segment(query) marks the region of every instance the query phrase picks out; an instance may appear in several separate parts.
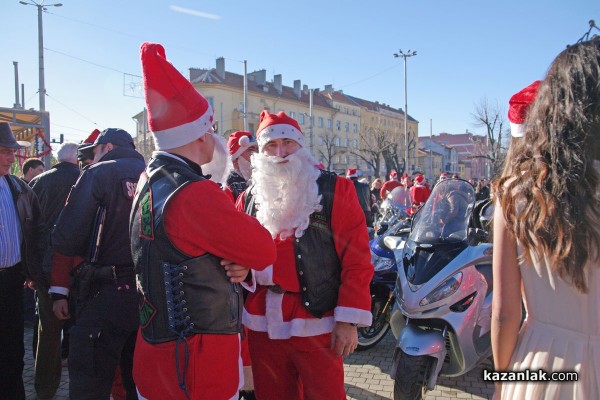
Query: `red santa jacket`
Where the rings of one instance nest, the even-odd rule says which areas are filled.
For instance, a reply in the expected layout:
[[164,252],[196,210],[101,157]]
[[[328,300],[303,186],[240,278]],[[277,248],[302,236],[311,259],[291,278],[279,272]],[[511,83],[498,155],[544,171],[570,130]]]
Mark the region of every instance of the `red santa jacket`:
[[395,188],[402,185],[399,181],[395,180],[389,180],[384,183],[380,190],[380,196],[382,200],[382,201],[386,199],[387,194],[393,190]]
[[[373,275],[373,268],[370,261],[368,233],[365,227],[365,218],[358,201],[352,182],[341,177],[336,180],[331,221],[335,248],[341,263],[341,281],[336,308],[319,319],[311,315],[303,306],[300,293],[300,286],[297,276],[293,242],[294,238],[288,238],[284,240],[276,239],[277,258],[274,264],[263,271],[254,271],[258,285],[254,293],[250,293],[245,303],[243,322],[250,329],[269,333],[270,339],[285,339],[296,336],[302,337],[319,335],[331,332],[336,322],[346,322],[369,326],[372,318],[370,311],[371,303],[369,286]],[[276,293],[267,289],[267,285],[279,285],[286,293]],[[238,210],[243,210],[245,196],[240,196],[237,204]]]

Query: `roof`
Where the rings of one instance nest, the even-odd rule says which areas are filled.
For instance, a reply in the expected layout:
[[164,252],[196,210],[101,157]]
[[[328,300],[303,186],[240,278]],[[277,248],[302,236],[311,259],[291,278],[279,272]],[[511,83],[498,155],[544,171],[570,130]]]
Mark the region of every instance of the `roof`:
[[17,140],[33,142],[36,135],[35,128],[43,129],[42,115],[46,114],[49,119],[47,112],[43,113],[39,111],[13,108],[4,108],[0,107],[0,122],[8,122],[11,126],[11,128]]
[[[305,103],[309,103],[310,96],[309,91],[299,90],[300,97],[297,96],[292,87],[282,85],[282,90],[279,94],[273,82],[266,82],[263,84],[259,84],[252,74],[248,74],[247,85],[248,83],[248,92],[269,94],[269,95],[291,100],[298,101]],[[243,88],[243,75],[233,73],[224,71],[225,78],[219,76],[214,68],[210,70],[190,68],[190,80],[192,84],[211,83],[223,84],[235,88]],[[320,93],[317,89],[313,94],[313,106],[317,106],[327,108],[333,108],[326,100],[323,96],[317,95]]]

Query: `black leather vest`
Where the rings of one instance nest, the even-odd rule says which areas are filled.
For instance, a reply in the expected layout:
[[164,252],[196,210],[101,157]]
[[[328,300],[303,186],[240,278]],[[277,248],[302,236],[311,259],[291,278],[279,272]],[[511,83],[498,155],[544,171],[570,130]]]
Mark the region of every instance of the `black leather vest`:
[[[337,174],[322,170],[317,182],[321,198],[322,211],[311,214],[308,228],[301,238],[293,238],[296,260],[296,270],[300,285],[303,304],[310,314],[319,318],[336,307],[341,279],[341,264],[336,251],[331,228],[331,219]],[[251,193],[253,185],[246,191],[245,208],[246,213],[256,216],[256,209],[254,199]]]
[[186,164],[167,156],[159,156],[151,161],[146,170],[147,178],[135,199],[130,220],[131,245],[138,282],[138,289],[143,293],[143,302],[140,307],[140,322],[144,339],[151,343],[161,343],[197,333],[224,334],[235,334],[241,331],[242,293],[240,284],[231,284],[218,257],[208,254],[198,257],[192,257],[178,250],[169,239],[164,228],[163,212],[175,194],[189,183],[205,179]]

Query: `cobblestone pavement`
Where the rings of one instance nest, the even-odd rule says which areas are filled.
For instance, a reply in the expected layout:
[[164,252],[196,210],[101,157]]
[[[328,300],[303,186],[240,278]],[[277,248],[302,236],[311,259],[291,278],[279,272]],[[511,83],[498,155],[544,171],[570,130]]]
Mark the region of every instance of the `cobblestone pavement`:
[[[347,398],[351,400],[376,400],[393,399],[393,381],[389,375],[394,348],[394,338],[389,332],[387,336],[383,341],[373,348],[365,351],[355,353],[345,359],[345,383]],[[435,389],[427,393],[426,400],[469,399],[490,399],[493,392],[493,384],[482,382],[482,367],[491,368],[491,363],[487,362],[466,375],[458,378],[440,378]],[[32,328],[26,328],[25,335],[25,363],[24,378],[27,400],[36,400],[33,382],[33,359],[31,350]],[[67,366],[63,367],[61,383],[55,400],[68,400],[68,377]]]

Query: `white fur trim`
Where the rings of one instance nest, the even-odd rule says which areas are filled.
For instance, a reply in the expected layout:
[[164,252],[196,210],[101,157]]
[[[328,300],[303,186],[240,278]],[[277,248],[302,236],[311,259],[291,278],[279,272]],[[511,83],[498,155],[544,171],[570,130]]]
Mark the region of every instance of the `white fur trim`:
[[353,323],[357,324],[362,327],[369,327],[372,323],[372,315],[370,311],[355,308],[338,306],[334,310],[334,318],[336,322],[342,322]]
[[250,292],[255,292],[256,288],[256,283],[257,285],[255,272],[256,271],[251,269],[250,272],[252,277],[251,282],[251,284],[248,284],[248,282],[241,282],[242,287]]
[[244,145],[240,145],[240,148],[235,153],[231,155],[231,160],[233,161],[240,157],[243,152],[249,148],[253,146],[254,146],[258,147],[256,142],[249,142],[248,145],[242,146]]
[[524,128],[523,124],[519,124],[511,122],[510,121],[511,136],[516,137],[523,137],[524,133]]
[[155,146],[157,150],[173,149],[187,144],[203,136],[212,127],[211,118],[213,113],[209,105],[209,109],[199,118],[193,121],[177,126],[160,131],[153,131],[155,142]]
[[260,149],[262,149],[269,141],[277,139],[291,139],[299,143],[301,147],[304,147],[305,141],[304,134],[300,131],[291,125],[287,124],[273,124],[275,125],[270,125],[265,128],[257,133],[257,141]]
[[[244,385],[244,372],[243,361],[241,355],[241,337],[238,333],[238,341],[239,339],[238,345],[240,350],[240,354],[238,358],[238,371],[239,375],[238,384],[238,392],[241,390]],[[237,396],[234,397],[237,398]]]
[[263,270],[261,271],[255,271],[253,270],[255,273],[256,282],[261,285],[266,286],[274,285],[273,278],[273,265],[270,265]]
[[358,177],[358,176],[357,172],[356,174],[351,174],[347,175],[347,178],[354,178]]
[[290,321],[283,321],[282,308],[283,294],[276,293],[269,291],[266,294],[266,316],[251,314],[244,309],[243,316],[243,324],[253,331],[267,332],[270,339],[288,339],[292,337],[311,337],[332,332],[335,325],[335,321],[333,316],[321,318],[297,318]]

